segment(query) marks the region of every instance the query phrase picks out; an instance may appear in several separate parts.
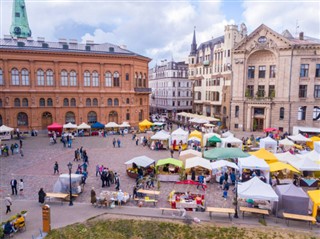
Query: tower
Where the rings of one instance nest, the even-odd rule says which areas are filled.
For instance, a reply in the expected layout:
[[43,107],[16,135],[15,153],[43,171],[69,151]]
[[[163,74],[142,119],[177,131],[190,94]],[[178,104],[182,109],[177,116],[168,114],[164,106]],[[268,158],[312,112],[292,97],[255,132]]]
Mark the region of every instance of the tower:
[[195,28],[194,26],[193,40],[191,46],[190,56],[191,55],[195,55],[197,50],[196,37]]
[[12,12],[12,23],[10,29],[10,33],[12,37],[24,38],[31,37],[31,30],[30,30],[28,22],[26,9],[24,0],[14,0]]

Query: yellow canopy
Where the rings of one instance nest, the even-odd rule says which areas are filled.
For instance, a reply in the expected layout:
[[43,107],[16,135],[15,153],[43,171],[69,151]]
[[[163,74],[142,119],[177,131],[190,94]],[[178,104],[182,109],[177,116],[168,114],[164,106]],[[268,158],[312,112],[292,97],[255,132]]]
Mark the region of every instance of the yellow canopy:
[[139,127],[140,131],[144,131],[146,129],[150,128],[153,124],[153,123],[145,119],[145,120],[139,123]]
[[306,145],[312,149],[314,149],[314,142],[316,141],[320,141],[320,137],[314,136],[309,139],[313,141],[306,142]]
[[270,172],[279,171],[285,169],[287,169],[294,172],[300,173],[299,171],[292,166],[288,164],[281,162],[274,162],[269,164],[270,168]]
[[310,198],[313,203],[313,209],[312,216],[315,217],[317,216],[317,210],[319,205],[320,207],[320,190],[312,190],[307,192]]
[[195,130],[191,132],[189,136],[189,138],[194,137],[196,137],[200,139],[201,141],[202,137],[202,133],[196,130]]
[[295,147],[298,149],[302,150],[304,148],[300,145],[296,144],[294,144],[294,148]]
[[265,160],[266,161],[273,162],[278,161],[278,160],[274,154],[268,151],[264,148],[262,148],[257,151],[253,152],[250,152],[248,153],[257,157]]

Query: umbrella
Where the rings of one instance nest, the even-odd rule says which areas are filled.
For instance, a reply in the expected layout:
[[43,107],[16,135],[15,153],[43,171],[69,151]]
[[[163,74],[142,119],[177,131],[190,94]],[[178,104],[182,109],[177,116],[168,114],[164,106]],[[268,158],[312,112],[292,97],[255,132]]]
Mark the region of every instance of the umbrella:
[[273,127],[269,128],[264,129],[264,132],[268,133],[267,132],[277,131],[277,129],[275,128],[271,128]]

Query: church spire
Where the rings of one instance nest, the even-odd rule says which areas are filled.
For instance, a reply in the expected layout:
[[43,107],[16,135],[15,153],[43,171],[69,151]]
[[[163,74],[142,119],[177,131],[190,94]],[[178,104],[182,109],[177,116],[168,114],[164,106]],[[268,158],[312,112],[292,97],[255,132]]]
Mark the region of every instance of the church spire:
[[194,27],[193,40],[191,46],[190,56],[191,55],[195,55],[196,53],[197,48],[196,39],[196,32],[195,31],[196,27]]
[[12,12],[12,25],[11,23],[10,33],[12,37],[24,38],[31,37],[31,31],[29,27],[26,9],[24,0],[14,0]]

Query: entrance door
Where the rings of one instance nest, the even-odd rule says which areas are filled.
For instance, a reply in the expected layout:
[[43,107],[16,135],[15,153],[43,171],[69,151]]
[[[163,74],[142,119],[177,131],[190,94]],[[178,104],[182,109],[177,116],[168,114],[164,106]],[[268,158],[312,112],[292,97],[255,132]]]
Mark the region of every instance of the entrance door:
[[264,119],[258,118],[254,118],[253,123],[253,131],[263,131],[264,127]]
[[42,115],[42,129],[47,129],[47,126],[52,124],[53,122],[52,118],[52,114],[48,112],[44,112]]

